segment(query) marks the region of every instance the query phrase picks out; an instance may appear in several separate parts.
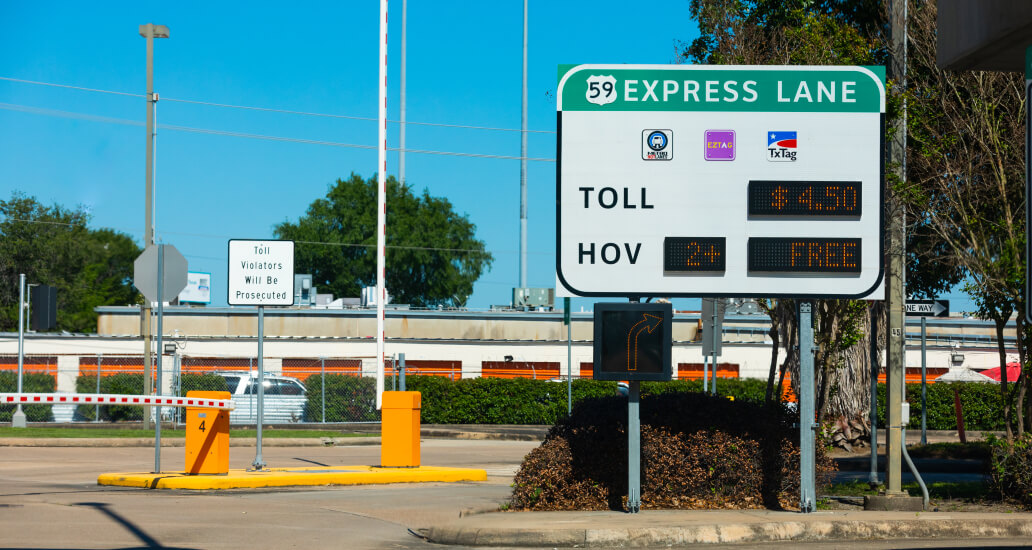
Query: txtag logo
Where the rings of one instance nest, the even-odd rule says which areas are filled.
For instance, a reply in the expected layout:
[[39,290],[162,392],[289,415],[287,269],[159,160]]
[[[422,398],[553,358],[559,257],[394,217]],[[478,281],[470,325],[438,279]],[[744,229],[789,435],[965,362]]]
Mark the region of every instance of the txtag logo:
[[708,161],[733,161],[736,157],[735,131],[731,130],[706,130],[704,138],[704,158]]
[[797,131],[769,131],[767,135],[767,140],[768,160],[776,162],[795,162],[797,159]]
[[672,130],[666,129],[647,129],[642,131],[642,160],[672,160]]

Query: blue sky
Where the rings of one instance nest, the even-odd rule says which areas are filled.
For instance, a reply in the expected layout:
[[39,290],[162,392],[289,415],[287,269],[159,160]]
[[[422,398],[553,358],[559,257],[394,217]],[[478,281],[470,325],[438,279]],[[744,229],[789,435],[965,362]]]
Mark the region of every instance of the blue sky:
[[[193,104],[176,99],[370,118],[377,117],[378,1],[301,3],[286,10],[281,2],[34,2],[14,0],[0,3],[0,77],[138,94],[126,96],[0,80],[0,197],[19,189],[47,203],[87,207],[93,214],[92,227],[113,227],[143,241],[145,133],[145,40],[138,35],[138,25],[149,22],[169,26],[172,38],[155,41],[155,90],[162,96],[157,109],[156,227],[158,239],[176,246],[187,258],[191,270],[212,272],[212,305],[226,305],[227,238],[271,238],[274,223],[299,218],[336,178],[356,173],[369,178],[376,170],[376,150],[161,129],[160,125],[366,146],[376,145],[375,121],[307,116]],[[408,6],[407,113],[408,121],[520,129],[522,1],[498,2],[411,1]],[[528,126],[530,158],[553,159],[555,151],[555,90],[558,63],[675,63],[679,43],[692,40],[698,32],[685,0],[629,9],[627,2],[531,2],[529,10]],[[518,279],[520,161],[408,153],[405,178],[414,189],[449,198],[458,212],[467,214],[495,258],[492,269],[478,280],[468,305],[479,308],[508,303]],[[538,159],[528,162],[528,286],[554,287],[555,217],[555,163]],[[520,156],[520,132],[463,129],[410,124],[407,133],[408,149]],[[401,0],[390,0],[388,119],[398,120]],[[398,124],[389,124],[388,146],[398,146]],[[398,153],[388,154],[388,173],[397,174]],[[574,299],[574,310],[589,309],[592,299]],[[677,308],[698,308],[698,300],[677,301]]]
[[[7,1],[0,8],[0,77],[140,94],[145,92],[145,40],[138,35],[138,25],[149,22],[168,25],[172,37],[155,41],[155,89],[159,94],[157,124],[349,144],[375,145],[376,122],[251,111],[170,101],[176,99],[375,118],[377,114],[378,1],[303,3],[285,9],[283,3],[157,2],[51,2]],[[192,270],[213,272],[212,305],[225,305],[227,238],[268,238],[275,223],[295,219],[338,178],[357,173],[367,178],[376,172],[376,150],[254,139],[159,129],[156,159],[157,236],[185,254]],[[93,227],[113,227],[143,241],[145,128],[109,120],[144,122],[144,98],[0,81],[0,197],[19,189],[47,203],[85,206],[93,213]],[[519,129],[521,112],[522,1],[480,3],[411,1],[408,6],[407,117],[409,121]],[[625,2],[531,2],[529,8],[528,129],[554,131],[557,64],[564,63],[669,63],[676,60],[676,43],[698,35],[685,0],[631,10]],[[457,211],[468,214],[496,261],[475,286],[471,307],[508,303],[518,279],[520,161],[408,153],[405,176],[412,188],[450,199]],[[528,162],[528,286],[554,286],[555,162],[533,161]],[[409,125],[407,148],[514,156],[520,155],[520,133]],[[388,118],[398,120],[401,1],[390,0]],[[530,133],[527,156],[552,159],[555,155],[555,133]],[[397,146],[398,124],[389,124],[388,145]],[[398,153],[388,155],[388,173],[397,173]]]

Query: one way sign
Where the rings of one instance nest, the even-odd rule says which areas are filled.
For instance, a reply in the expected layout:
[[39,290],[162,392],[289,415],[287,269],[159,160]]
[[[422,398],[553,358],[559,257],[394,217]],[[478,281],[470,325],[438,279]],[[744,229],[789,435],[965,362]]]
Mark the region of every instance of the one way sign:
[[911,317],[949,317],[949,300],[911,300],[906,303],[906,316]]

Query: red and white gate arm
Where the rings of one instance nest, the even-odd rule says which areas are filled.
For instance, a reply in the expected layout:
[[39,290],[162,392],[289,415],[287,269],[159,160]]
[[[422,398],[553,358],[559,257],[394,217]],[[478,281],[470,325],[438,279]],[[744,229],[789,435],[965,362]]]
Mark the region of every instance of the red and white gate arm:
[[13,404],[81,404],[124,405],[207,408],[233,410],[234,406],[230,400],[223,400],[203,398],[107,394],[29,393],[0,393],[0,404],[8,405]]

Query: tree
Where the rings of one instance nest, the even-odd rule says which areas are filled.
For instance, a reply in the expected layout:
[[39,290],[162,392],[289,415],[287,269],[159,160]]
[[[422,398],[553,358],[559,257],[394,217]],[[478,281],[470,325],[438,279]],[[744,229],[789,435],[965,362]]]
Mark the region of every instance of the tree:
[[77,332],[95,332],[97,319],[95,307],[105,305],[123,305],[140,302],[140,297],[132,285],[133,260],[142,252],[128,235],[107,229],[92,230],[87,227],[90,217],[82,206],[71,211],[59,205],[45,206],[33,198],[16,191],[10,199],[0,203],[0,283],[0,330],[17,331],[18,309],[18,275],[24,272],[28,283],[46,284],[57,287],[58,305],[57,329]]
[[[884,24],[878,0],[849,1],[841,0],[692,0],[691,9],[699,24],[701,36],[685,47],[682,55],[684,59],[700,63],[730,64],[871,65],[884,63],[886,52],[877,36]],[[844,447],[865,443],[869,433],[870,387],[869,333],[871,318],[868,303],[844,300],[816,300],[813,312],[816,322],[817,352],[814,357],[817,415],[825,425],[833,442]],[[771,318],[773,346],[767,393],[768,402],[777,400],[786,371],[792,374],[792,386],[798,389],[799,356],[794,348],[798,333],[795,300],[763,301],[763,308]],[[776,377],[778,345],[784,345],[787,351],[780,377]]]
[[[482,241],[475,239],[475,227],[466,216],[455,213],[447,199],[430,196],[426,190],[418,196],[392,176],[387,179],[387,216],[386,287],[393,302],[425,307],[444,306],[463,306],[472,293],[473,284],[494,260]],[[315,200],[296,224],[286,221],[274,227],[277,238],[294,240],[296,244],[296,270],[311,272],[316,285],[339,296],[358,296],[362,287],[374,285],[376,281],[376,176],[366,180],[353,173],[349,179],[339,179],[329,187],[326,197]]]
[[[908,24],[910,41],[909,84],[905,97],[908,103],[908,182],[897,182],[897,194],[906,202],[913,226],[925,231],[935,246],[925,257],[928,262],[952,266],[969,277],[965,290],[977,301],[979,317],[996,322],[1001,366],[1007,363],[1002,333],[1013,312],[1023,312],[1025,226],[1024,149],[1026,109],[1024,84],[1020,73],[947,71],[936,66],[936,2],[913,3]],[[1027,366],[1017,384],[1001,384],[1008,438],[1016,424],[1019,434],[1031,426],[1023,407],[1032,407],[1025,399],[1032,385]],[[1030,337],[1018,314],[1019,353],[1023,360]],[[1016,423],[1011,415],[1014,409],[1019,413]]]

